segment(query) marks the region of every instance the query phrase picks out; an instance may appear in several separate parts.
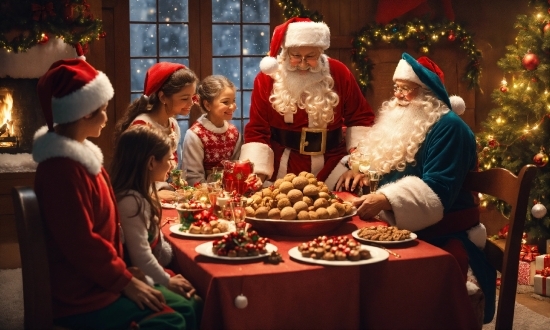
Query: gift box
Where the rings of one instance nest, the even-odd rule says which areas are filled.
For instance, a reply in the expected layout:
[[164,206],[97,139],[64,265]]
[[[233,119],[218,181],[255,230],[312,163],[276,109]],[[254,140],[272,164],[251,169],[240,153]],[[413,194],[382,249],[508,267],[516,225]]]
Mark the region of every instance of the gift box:
[[523,285],[533,285],[534,283],[534,277],[536,272],[535,265],[535,261],[528,262],[526,261],[519,261],[518,276],[518,284]]
[[537,294],[545,296],[550,296],[550,267],[546,267],[541,271],[537,271],[537,273],[534,278],[534,292]]
[[535,270],[541,271],[542,270],[547,267],[550,267],[550,254],[546,254],[544,255],[540,255],[535,258]]

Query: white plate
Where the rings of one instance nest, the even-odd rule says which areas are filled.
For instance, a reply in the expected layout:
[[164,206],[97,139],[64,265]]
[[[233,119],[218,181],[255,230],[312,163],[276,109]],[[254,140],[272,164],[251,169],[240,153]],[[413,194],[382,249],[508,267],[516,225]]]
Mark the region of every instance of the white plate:
[[216,259],[229,260],[247,260],[258,259],[266,257],[273,251],[277,251],[277,247],[271,243],[267,243],[265,249],[266,247],[267,253],[265,254],[261,254],[256,256],[236,257],[218,256],[212,252],[213,242],[207,242],[196,246],[195,251],[201,255],[212,258]]
[[332,266],[348,266],[361,265],[375,263],[380,262],[385,260],[389,258],[389,253],[379,248],[371,246],[361,245],[361,248],[364,249],[369,250],[371,254],[371,258],[354,261],[347,260],[341,261],[333,261],[303,257],[301,253],[298,249],[298,247],[294,247],[288,251],[290,257],[296,260],[301,261],[307,263],[323,265]]
[[161,203],[161,207],[167,209],[174,209],[176,208],[176,204],[174,203]]
[[355,230],[357,231],[352,232],[352,235],[356,240],[369,243],[374,243],[384,245],[391,245],[409,242],[416,239],[417,235],[416,234],[411,232],[410,237],[410,238],[404,240],[396,241],[386,241],[370,240],[363,238],[358,235],[358,233],[361,229]]
[[227,234],[233,231],[235,231],[235,226],[233,222],[228,222],[229,227],[228,228],[229,230],[225,232],[213,234],[196,234],[190,233],[186,231],[181,231],[179,230],[182,225],[180,224],[175,224],[170,226],[170,232],[174,233],[174,234],[186,237],[193,238],[205,239],[222,237]]

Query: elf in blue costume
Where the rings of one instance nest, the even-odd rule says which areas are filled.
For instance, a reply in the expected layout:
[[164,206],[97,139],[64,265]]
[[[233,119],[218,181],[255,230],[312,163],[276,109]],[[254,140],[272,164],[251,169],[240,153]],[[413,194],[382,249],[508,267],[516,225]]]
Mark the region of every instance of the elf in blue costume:
[[[405,52],[394,73],[394,97],[382,104],[374,126],[365,135],[363,141],[368,141],[358,151],[370,161],[370,170],[381,174],[380,187],[375,193],[362,196],[353,201],[361,219],[369,220],[377,216],[391,225],[416,232],[418,237],[442,248],[456,257],[466,281],[469,294],[473,294],[481,288],[485,297],[484,323],[490,322],[494,315],[496,271],[488,265],[482,251],[486,237],[485,227],[479,222],[479,212],[472,192],[461,188],[468,172],[477,169],[476,141],[473,132],[459,116],[465,109],[464,101],[458,96],[449,97],[444,85],[444,74],[436,64],[427,57],[420,57],[417,61]],[[356,186],[368,181],[362,174],[355,175],[351,170],[340,177],[336,187],[354,190]]]

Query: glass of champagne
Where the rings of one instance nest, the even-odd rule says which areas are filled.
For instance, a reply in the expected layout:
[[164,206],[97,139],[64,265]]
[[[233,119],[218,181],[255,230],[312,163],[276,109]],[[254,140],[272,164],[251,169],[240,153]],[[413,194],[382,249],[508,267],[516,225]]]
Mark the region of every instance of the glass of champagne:
[[379,184],[380,178],[380,174],[376,171],[369,170],[368,172],[370,187],[370,193],[372,193],[376,192],[377,189]]

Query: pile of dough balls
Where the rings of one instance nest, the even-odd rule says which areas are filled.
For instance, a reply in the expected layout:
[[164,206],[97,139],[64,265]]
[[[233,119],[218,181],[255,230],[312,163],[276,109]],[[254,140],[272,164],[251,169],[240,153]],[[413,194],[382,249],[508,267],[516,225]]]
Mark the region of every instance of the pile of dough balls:
[[350,215],[354,209],[350,203],[343,202],[332,195],[327,187],[323,182],[316,179],[314,174],[305,171],[296,175],[291,173],[287,174],[281,179],[277,179],[271,187],[265,188],[257,192],[247,199],[246,216],[262,219],[305,220],[332,219]]

